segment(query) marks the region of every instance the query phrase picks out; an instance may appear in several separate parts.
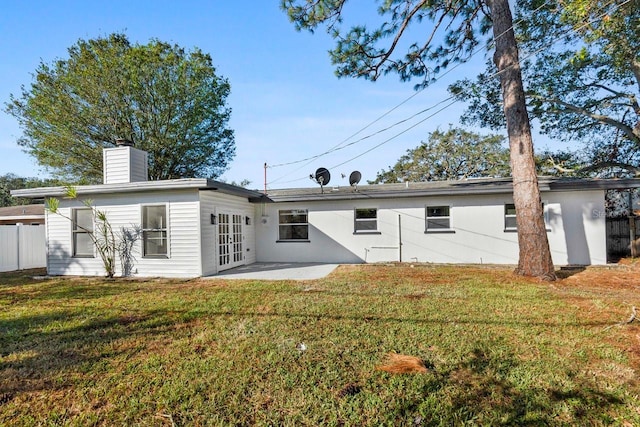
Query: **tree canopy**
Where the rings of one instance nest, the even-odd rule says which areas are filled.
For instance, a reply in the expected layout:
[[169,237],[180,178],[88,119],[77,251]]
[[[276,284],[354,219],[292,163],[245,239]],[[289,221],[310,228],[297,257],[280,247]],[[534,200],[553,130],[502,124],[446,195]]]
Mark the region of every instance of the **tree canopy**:
[[14,198],[10,193],[11,190],[40,187],[62,185],[60,181],[53,179],[27,178],[21,177],[10,173],[0,176],[0,207],[27,204],[31,202],[27,199],[23,198]]
[[409,150],[392,166],[388,170],[379,172],[374,180],[369,183],[418,182],[440,180],[453,180],[469,178],[492,177],[504,177],[510,175],[508,150],[504,145],[504,138],[499,135],[482,135],[459,128],[451,127],[446,131],[437,130],[429,134],[428,140],[417,147]]
[[[640,0],[597,1],[573,0],[568,2],[533,0],[518,0],[516,9],[518,13],[515,28],[522,49],[534,55],[523,64],[524,80],[527,84],[528,108],[532,117],[539,120],[542,133],[563,141],[582,143],[588,154],[585,162],[602,167],[588,169],[592,172],[598,169],[606,174],[621,172],[635,174],[640,163],[640,105],[638,101],[640,94]],[[486,71],[474,81],[467,79],[450,86],[450,90],[461,99],[472,101],[464,118],[466,123],[476,123],[495,129],[504,127],[499,82],[488,77],[496,72],[495,66],[488,61]]]
[[29,88],[22,87],[21,95],[12,95],[5,109],[19,121],[23,134],[18,143],[56,176],[71,182],[100,182],[102,178],[102,147],[112,147],[118,137],[130,140],[139,148],[149,152],[149,179],[166,179],[186,177],[218,177],[235,154],[234,132],[227,127],[231,111],[225,104],[231,88],[228,80],[217,75],[210,56],[196,48],[189,52],[178,46],[155,40],[145,45],[131,44],[124,34],[112,34],[106,37],[79,41],[68,49],[68,58],[57,60],[50,64],[41,61]]

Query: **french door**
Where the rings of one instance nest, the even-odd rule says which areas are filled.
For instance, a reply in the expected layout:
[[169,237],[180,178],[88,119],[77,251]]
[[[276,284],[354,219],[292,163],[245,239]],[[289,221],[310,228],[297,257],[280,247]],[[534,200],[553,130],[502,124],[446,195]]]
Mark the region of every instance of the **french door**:
[[235,267],[244,264],[243,237],[242,228],[242,215],[227,213],[218,213],[218,271]]

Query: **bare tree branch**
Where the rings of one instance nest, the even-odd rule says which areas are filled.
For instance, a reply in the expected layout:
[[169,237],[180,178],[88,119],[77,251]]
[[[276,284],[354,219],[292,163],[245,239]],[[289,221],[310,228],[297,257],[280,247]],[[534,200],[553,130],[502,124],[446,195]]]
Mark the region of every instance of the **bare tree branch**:
[[[548,98],[538,95],[531,95],[532,97],[540,100],[546,102],[557,104],[574,113],[577,113],[590,118],[600,123],[615,127],[624,133],[627,138],[633,141],[640,146],[640,136],[635,133],[633,128],[625,124],[610,117],[594,113],[583,108],[571,104],[556,98]],[[562,110],[558,111],[562,113]]]

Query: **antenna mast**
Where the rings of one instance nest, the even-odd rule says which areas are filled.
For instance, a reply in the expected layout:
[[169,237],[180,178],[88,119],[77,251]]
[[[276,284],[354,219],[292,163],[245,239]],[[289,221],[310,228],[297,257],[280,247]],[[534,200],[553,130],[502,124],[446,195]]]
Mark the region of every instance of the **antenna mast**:
[[264,194],[267,194],[267,168],[268,166],[266,162],[264,164]]

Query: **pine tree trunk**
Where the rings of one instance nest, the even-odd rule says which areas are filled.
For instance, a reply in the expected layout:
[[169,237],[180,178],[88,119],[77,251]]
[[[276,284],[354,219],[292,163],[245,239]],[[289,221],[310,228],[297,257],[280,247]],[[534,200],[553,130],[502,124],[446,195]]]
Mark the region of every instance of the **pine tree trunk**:
[[516,40],[512,27],[513,22],[508,0],[486,0],[490,7],[493,24],[493,32],[496,43],[494,58],[500,77],[510,150],[510,158],[513,181],[513,194],[518,232],[519,252],[519,260],[516,274],[538,277],[548,280],[555,280],[555,273],[547,237],[542,205],[536,172],[530,124],[527,112]]

